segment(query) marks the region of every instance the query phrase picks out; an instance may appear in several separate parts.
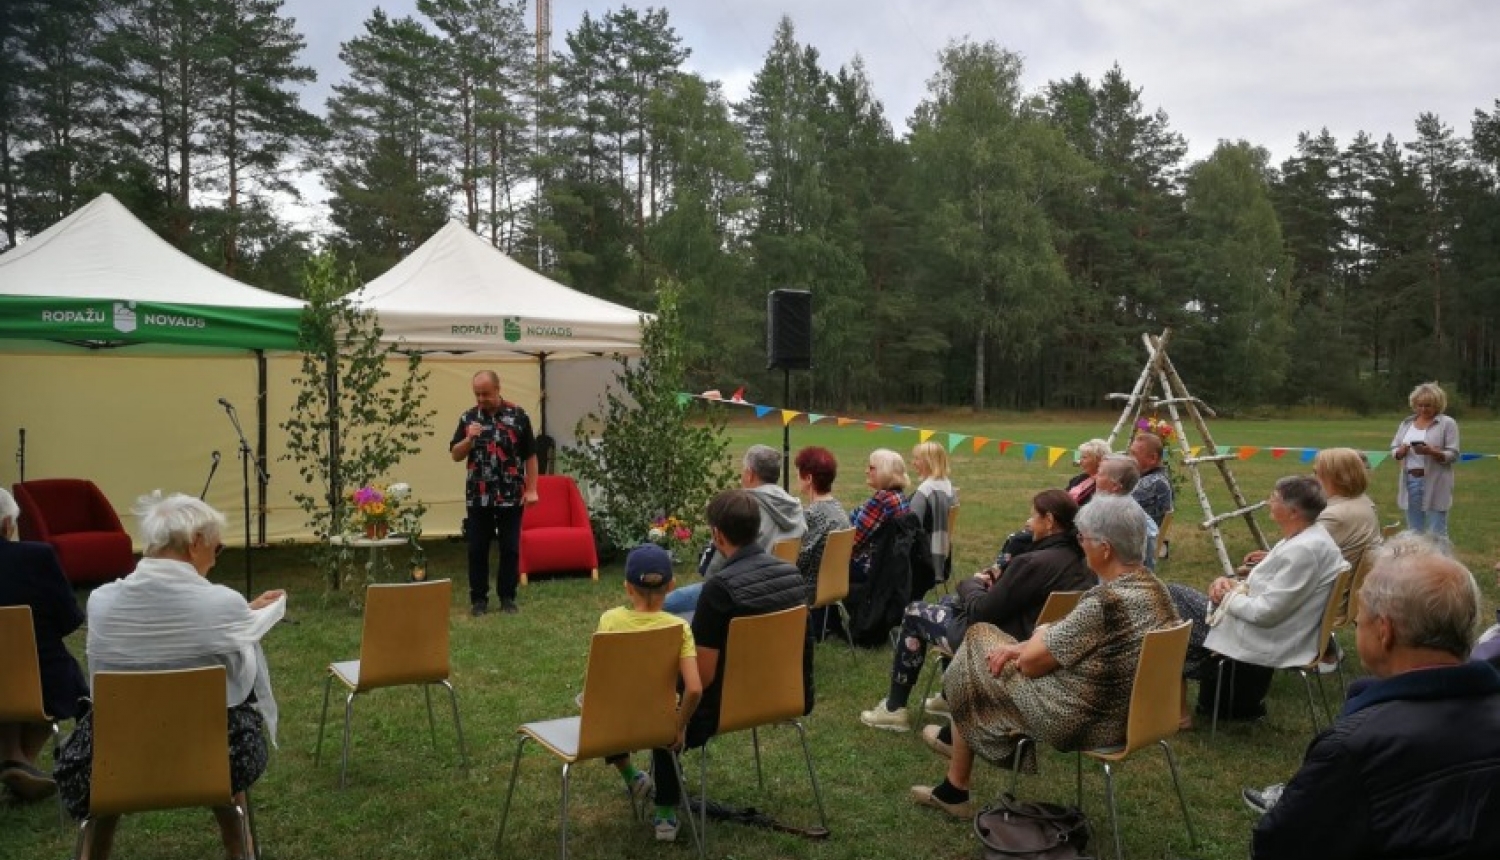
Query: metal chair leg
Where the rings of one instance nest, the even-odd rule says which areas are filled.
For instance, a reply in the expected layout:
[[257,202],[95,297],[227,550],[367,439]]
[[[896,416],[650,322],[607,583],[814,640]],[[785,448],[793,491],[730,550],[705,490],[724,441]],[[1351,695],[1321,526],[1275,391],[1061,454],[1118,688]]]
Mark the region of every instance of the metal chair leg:
[[[53,744],[53,753],[54,769],[59,759],[61,738],[58,723],[54,720],[51,725]],[[60,828],[64,830],[68,829],[67,814],[62,800],[62,796],[59,791],[56,796],[59,824]]]
[[560,831],[560,853],[561,860],[568,860],[568,812],[571,768],[570,763],[565,762],[562,766],[561,773]]
[[93,848],[89,843],[93,830],[93,818],[86,817],[78,824],[78,834],[73,855],[73,860],[82,860],[86,848]]
[[805,728],[800,721],[792,721],[792,725],[797,729],[803,750],[816,803],[819,813],[820,826],[827,830],[826,816],[819,786],[811,757],[806,735]]
[[250,845],[246,855],[251,860],[259,860],[261,855],[260,842],[256,828],[256,823],[250,789],[246,788],[243,793],[245,797],[244,812],[248,830]]
[[681,765],[680,756],[674,752],[671,757],[680,790],[679,795],[679,806],[683,815],[687,820],[694,843],[701,860],[705,858],[704,834],[700,830],[696,819],[687,800],[686,783],[684,774]]
[[497,856],[501,853],[502,843],[508,820],[508,815],[517,779],[522,752],[528,736],[522,735],[518,741],[516,752],[513,762],[512,773],[505,801],[502,810],[502,816],[495,843],[494,850]]
[[331,670],[326,678],[325,687],[325,691],[318,735],[315,751],[315,767],[319,764],[327,713],[331,690],[331,685],[333,678]]
[[758,738],[758,728],[752,726],[752,745],[759,789],[763,792],[765,788],[764,783],[760,752],[760,748]]
[[707,791],[708,763],[708,748],[710,739],[701,747],[700,764],[700,806],[701,826],[700,830],[703,848],[706,855],[708,846],[709,834],[707,815],[708,796]]
[[1181,789],[1178,770],[1174,755],[1165,738],[1159,741],[1165,753],[1186,826],[1190,839],[1190,845],[1195,848],[1198,844],[1184,796]]
[[446,688],[450,696],[450,703],[454,719],[456,735],[459,750],[461,767],[467,774],[468,768],[468,763],[458,706],[456,698],[456,691],[448,680],[444,680],[439,683]]
[[1112,772],[1112,768],[1108,762],[1102,762],[1105,781],[1107,803],[1109,808],[1111,826],[1113,831],[1116,854],[1116,860],[1124,860],[1123,845],[1118,820]]
[[435,752],[437,751],[437,742],[435,728],[435,722],[430,694],[430,684],[422,684],[422,690],[423,690],[429,723],[430,738]]
[[1035,747],[1035,740],[1028,736],[1023,735],[1017,743],[1012,759],[1011,778],[1010,791],[1013,796],[1016,792],[1020,773],[1020,764],[1022,759],[1024,748],[1029,744]]
[[346,700],[343,739],[339,789],[344,789],[346,785],[347,768],[352,730],[352,707],[355,696],[355,692],[350,692]]
[[851,657],[855,654],[850,618],[849,614],[842,601],[837,601],[835,605],[837,606],[843,625]]
[[230,808],[232,809],[237,819],[240,836],[240,845],[243,856],[252,860],[257,856],[253,852],[250,834],[250,825],[245,810],[237,804],[231,804]]

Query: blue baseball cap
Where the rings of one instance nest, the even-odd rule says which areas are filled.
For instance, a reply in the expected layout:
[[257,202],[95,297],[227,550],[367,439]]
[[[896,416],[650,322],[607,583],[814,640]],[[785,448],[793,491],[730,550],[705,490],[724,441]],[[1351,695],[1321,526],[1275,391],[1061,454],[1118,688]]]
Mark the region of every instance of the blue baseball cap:
[[673,580],[672,558],[666,550],[659,546],[647,543],[642,544],[631,550],[627,557],[625,568],[626,581],[637,586],[647,588],[659,588]]

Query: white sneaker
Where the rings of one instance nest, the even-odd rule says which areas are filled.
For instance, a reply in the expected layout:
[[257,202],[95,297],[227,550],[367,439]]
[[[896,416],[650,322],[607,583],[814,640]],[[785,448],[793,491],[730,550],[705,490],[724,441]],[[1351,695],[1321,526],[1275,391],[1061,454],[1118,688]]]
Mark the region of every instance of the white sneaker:
[[1274,784],[1259,790],[1247,788],[1242,790],[1242,798],[1248,807],[1257,813],[1264,814],[1270,811],[1275,806],[1283,792],[1285,784]]
[[656,840],[663,842],[675,842],[679,827],[678,821],[674,818],[653,817],[653,826]]
[[1317,671],[1321,676],[1338,672],[1344,655],[1340,646],[1335,638],[1330,637],[1329,646],[1323,654],[1323,660],[1317,665]]
[[927,714],[937,716],[951,716],[951,711],[945,696],[941,694],[924,699],[924,709]]
[[654,785],[650,773],[641,770],[628,785],[628,792],[636,802],[648,802],[652,797]]
[[905,732],[910,730],[907,710],[904,706],[893,711],[887,709],[886,701],[882,699],[872,709],[861,712],[860,721],[867,726],[888,731]]

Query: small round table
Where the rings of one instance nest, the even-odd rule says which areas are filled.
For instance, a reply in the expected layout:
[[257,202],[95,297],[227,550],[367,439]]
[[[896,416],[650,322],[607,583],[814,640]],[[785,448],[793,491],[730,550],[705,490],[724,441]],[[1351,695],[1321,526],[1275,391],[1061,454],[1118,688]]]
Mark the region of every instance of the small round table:
[[329,544],[336,546],[347,546],[354,549],[369,549],[370,554],[368,570],[372,581],[377,580],[376,571],[380,570],[384,550],[388,548],[408,545],[410,542],[407,536],[396,534],[391,534],[383,538],[371,538],[360,535],[337,535],[329,538]]

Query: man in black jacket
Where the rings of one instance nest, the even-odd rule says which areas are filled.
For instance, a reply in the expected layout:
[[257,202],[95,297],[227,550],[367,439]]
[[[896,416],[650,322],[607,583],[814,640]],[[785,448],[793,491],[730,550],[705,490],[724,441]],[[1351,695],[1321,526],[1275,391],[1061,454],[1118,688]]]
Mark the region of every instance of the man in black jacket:
[[1350,695],[1337,722],[1313,741],[1299,770],[1254,830],[1253,857],[1262,860],[1365,858],[1500,858],[1500,705],[1500,672],[1488,663],[1467,661],[1479,611],[1479,593],[1470,572],[1424,536],[1401,536],[1387,546],[1364,582],[1356,624],[1359,656],[1376,679]]

